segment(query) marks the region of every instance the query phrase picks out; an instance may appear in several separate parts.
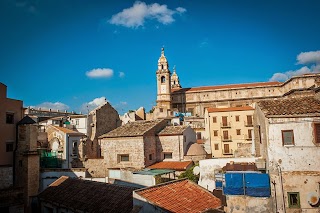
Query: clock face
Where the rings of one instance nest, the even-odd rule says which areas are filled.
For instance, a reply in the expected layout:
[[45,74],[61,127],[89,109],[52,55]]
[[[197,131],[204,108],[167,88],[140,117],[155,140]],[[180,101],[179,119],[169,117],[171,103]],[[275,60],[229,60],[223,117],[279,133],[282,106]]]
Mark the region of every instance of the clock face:
[[166,85],[161,85],[161,93],[165,93],[166,91]]

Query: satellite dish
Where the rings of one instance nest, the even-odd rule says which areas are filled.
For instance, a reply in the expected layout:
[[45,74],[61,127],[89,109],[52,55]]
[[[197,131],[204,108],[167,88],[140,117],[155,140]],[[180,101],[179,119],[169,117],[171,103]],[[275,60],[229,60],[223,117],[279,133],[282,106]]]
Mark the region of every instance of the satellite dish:
[[318,206],[316,207],[318,207],[320,203],[320,200],[318,194],[315,192],[310,192],[307,196],[307,200],[310,205],[314,207]]
[[195,175],[199,175],[200,173],[200,167],[199,166],[195,166],[193,170],[193,174]]

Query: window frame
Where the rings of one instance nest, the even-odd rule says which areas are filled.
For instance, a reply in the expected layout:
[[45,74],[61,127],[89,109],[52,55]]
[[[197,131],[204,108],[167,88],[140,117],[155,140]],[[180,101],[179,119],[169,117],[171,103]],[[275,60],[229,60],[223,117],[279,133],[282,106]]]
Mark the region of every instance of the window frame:
[[236,133],[237,135],[241,135],[241,129],[236,129]]
[[320,146],[320,123],[315,123],[313,124],[314,136],[314,140],[315,144],[319,144]]
[[[282,145],[285,146],[294,146],[295,144],[294,138],[294,134],[293,129],[289,130],[281,130],[282,141]],[[290,132],[292,133],[292,143],[290,144],[285,144],[284,137],[284,133],[287,133]]]
[[214,145],[214,150],[219,150],[219,145],[220,144],[216,143]]
[[[287,192],[288,203],[288,207],[291,208],[299,208],[301,207],[300,200],[300,196],[299,192]],[[291,201],[291,197],[292,195],[296,195],[297,197],[297,204],[293,204]]]
[[13,152],[14,147],[14,143],[12,142],[6,142],[6,152]]
[[[14,124],[14,113],[12,112],[6,112],[6,124]],[[8,117],[8,116],[12,116],[13,117]]]
[[[130,155],[128,154],[118,154],[118,162],[120,163],[125,162],[129,162],[130,160]],[[122,158],[127,157],[128,160],[125,160]]]
[[[173,159],[173,157],[172,152],[164,152],[163,154],[163,158],[166,159]],[[167,155],[172,156],[168,158],[167,156],[166,158]]]
[[213,136],[216,137],[218,136],[218,130],[213,130]]
[[236,115],[235,117],[235,121],[238,122],[240,121],[240,115]]
[[212,123],[217,123],[217,118],[218,117],[214,116],[212,118]]

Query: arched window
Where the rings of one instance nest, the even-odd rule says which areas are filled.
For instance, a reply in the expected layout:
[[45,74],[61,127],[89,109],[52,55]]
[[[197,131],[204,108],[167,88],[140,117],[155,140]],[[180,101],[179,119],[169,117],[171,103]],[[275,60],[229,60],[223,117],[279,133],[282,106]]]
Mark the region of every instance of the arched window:
[[176,84],[175,80],[174,82],[174,86]]
[[164,68],[163,63],[161,66],[162,71]]
[[161,83],[165,83],[165,76],[162,76],[161,79]]

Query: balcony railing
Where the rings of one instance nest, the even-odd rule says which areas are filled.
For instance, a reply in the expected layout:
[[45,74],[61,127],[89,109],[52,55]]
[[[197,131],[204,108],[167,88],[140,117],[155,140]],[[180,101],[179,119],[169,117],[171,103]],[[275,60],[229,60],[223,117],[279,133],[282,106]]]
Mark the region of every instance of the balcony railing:
[[221,140],[224,142],[228,142],[232,141],[232,136],[230,135],[226,135],[228,136],[221,136]]
[[220,124],[221,128],[231,128],[231,122],[223,122],[221,123]]
[[222,149],[222,153],[225,155],[233,155],[233,150],[231,149],[226,150]]
[[251,121],[247,122],[249,121],[244,121],[244,125],[247,127],[253,127],[253,122]]

